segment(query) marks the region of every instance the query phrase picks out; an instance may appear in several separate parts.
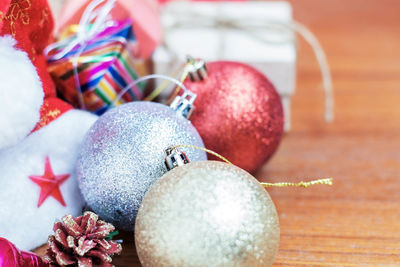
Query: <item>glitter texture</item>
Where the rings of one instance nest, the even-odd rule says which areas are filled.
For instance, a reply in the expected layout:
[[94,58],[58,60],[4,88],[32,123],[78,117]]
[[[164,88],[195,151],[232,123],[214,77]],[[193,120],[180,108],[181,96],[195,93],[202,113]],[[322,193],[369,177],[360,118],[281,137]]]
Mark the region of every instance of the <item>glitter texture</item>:
[[[165,155],[164,151],[168,146],[180,144],[189,144],[204,147],[200,136],[188,120],[178,115],[167,106],[161,104],[149,102],[133,102],[115,108],[101,116],[88,132],[83,142],[77,165],[77,171],[79,186],[84,197],[90,207],[103,219],[112,223],[123,230],[133,231],[135,218],[140,204],[145,194],[151,185],[167,171],[164,162]],[[207,160],[205,152],[188,148],[187,153],[192,161]]]
[[143,266],[187,266],[191,267],[204,266],[271,266],[278,248],[279,240],[279,221],[274,205],[265,189],[250,174],[235,166],[215,161],[189,163],[171,170],[155,183],[146,195],[138,212],[135,231],[135,239],[138,256]]
[[241,63],[222,61],[207,63],[208,78],[199,82],[192,82],[187,79],[185,84],[189,90],[197,94],[196,103],[196,111],[190,119],[204,140],[206,147],[222,155],[236,165],[250,172],[256,171],[274,153],[278,146],[283,132],[283,111],[280,98],[274,87],[264,75],[250,66]]

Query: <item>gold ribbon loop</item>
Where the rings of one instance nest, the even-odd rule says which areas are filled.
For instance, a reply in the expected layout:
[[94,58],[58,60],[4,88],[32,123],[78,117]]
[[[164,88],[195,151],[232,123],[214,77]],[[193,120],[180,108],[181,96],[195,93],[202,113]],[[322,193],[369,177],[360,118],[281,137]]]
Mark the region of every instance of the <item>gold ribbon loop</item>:
[[310,186],[321,184],[322,185],[333,185],[333,179],[331,178],[322,178],[324,179],[319,179],[306,182],[302,181],[297,183],[286,182],[270,183],[266,183],[262,182],[261,185],[265,187],[301,187],[306,188]]
[[[321,179],[313,180],[305,182],[301,181],[297,183],[288,182],[266,183],[264,182],[260,183],[262,186],[267,187],[300,187],[307,188],[314,185],[333,185],[333,179],[331,178],[323,178]],[[221,155],[211,150],[205,148],[192,145],[176,145],[170,148],[173,150],[179,148],[190,148],[200,150],[208,153],[215,156],[220,159],[229,164],[230,164],[234,165],[227,159]]]

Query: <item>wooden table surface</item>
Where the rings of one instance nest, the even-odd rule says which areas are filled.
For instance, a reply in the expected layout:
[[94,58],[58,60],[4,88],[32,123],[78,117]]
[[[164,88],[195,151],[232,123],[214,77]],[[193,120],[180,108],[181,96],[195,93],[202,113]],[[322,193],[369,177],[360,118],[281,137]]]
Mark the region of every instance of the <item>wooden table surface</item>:
[[280,181],[286,177],[334,177],[334,187],[323,186],[306,189],[268,189],[277,207],[281,225],[281,236],[280,249],[275,262],[275,266],[400,266],[400,0],[302,0],[291,1],[294,7],[294,17],[308,26],[319,38],[326,51],[333,75],[336,103],[335,121],[330,125],[324,124],[322,117],[323,107],[320,76],[310,48],[303,42],[299,42],[298,77],[298,87],[293,103],[293,130],[286,135],[277,154],[256,176],[263,180]]
[[[298,79],[297,90],[293,100],[293,130],[285,136],[277,153],[256,175],[261,181],[277,182],[282,181],[296,181],[309,178],[334,177],[334,186],[318,186],[307,189],[280,188],[268,189],[279,213],[281,228],[280,248],[275,261],[275,266],[400,266],[400,1],[394,0],[292,0],[295,19],[305,24],[317,35],[325,49],[331,67],[335,89],[335,122],[327,125],[323,120],[323,93],[318,66],[310,48],[304,41],[300,40],[298,45]],[[118,266],[140,266],[134,247],[132,234],[124,234],[124,253],[113,261]]]

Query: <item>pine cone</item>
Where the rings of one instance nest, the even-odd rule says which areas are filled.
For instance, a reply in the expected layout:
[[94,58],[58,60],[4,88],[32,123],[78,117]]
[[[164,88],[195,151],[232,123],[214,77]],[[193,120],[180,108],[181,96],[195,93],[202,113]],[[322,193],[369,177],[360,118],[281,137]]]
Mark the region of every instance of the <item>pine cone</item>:
[[100,220],[96,214],[88,211],[81,216],[74,219],[72,215],[67,215],[62,218],[62,222],[56,222],[53,228],[55,235],[50,235],[48,240],[49,248],[44,258],[51,266],[58,267],[70,266],[89,267],[96,266],[109,267],[113,266],[111,257],[115,254],[120,254],[122,250],[122,246],[114,241],[104,239],[115,229],[113,225]]

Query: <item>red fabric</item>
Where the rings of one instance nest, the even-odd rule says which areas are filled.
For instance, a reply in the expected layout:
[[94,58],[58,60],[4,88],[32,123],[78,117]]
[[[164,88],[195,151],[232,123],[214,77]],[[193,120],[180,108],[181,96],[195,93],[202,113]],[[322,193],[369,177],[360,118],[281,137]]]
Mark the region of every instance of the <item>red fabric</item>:
[[[52,41],[52,34],[54,23],[51,11],[46,0],[0,0],[0,36],[7,35],[12,35],[17,41],[17,46],[26,52],[34,65],[41,80],[45,97],[41,112],[41,119],[35,129],[36,130],[46,125],[56,118],[64,112],[73,108],[59,99],[55,99],[56,95],[56,88],[47,70],[46,60],[43,55],[43,51],[48,44]],[[45,116],[50,110],[57,110],[61,113],[53,118]]]
[[60,99],[55,97],[46,97],[40,111],[40,115],[41,119],[36,126],[33,131],[35,131],[45,126],[60,116],[65,112],[71,109],[72,109],[71,105]]
[[54,82],[49,74],[47,70],[47,62],[44,56],[40,55],[36,57],[36,60],[34,64],[36,68],[36,70],[41,80],[45,98],[50,97],[55,97],[56,95],[56,91]]
[[11,0],[3,0],[1,1],[0,2],[0,29],[1,29],[4,22],[3,23],[4,18],[4,14],[7,14],[10,4]]

